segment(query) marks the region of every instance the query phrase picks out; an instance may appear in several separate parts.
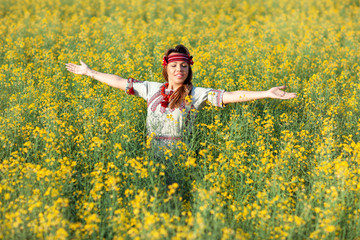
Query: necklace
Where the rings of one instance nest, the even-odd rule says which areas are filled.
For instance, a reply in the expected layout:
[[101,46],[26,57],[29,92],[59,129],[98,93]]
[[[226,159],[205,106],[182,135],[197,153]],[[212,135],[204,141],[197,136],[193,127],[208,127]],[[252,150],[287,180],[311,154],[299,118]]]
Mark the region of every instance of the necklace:
[[170,83],[166,83],[162,86],[161,90],[161,94],[163,98],[163,100],[161,102],[161,106],[165,108],[167,108],[169,104],[169,100],[171,95],[172,95],[172,91],[168,94],[165,93],[165,89],[167,89],[167,88],[169,84]]

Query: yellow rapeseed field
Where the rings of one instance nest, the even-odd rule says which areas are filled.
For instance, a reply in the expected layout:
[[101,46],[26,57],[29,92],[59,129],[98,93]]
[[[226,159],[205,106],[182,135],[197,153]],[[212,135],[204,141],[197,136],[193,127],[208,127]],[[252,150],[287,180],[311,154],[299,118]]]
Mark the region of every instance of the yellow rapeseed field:
[[[360,0],[171,0],[0,0],[0,239],[261,239],[360,239]],[[166,49],[183,43],[195,58],[193,85],[228,90],[265,90],[274,86],[286,85],[289,91],[298,93],[298,98],[286,101],[268,99],[229,105],[222,109],[208,106],[199,114],[188,145],[182,144],[178,152],[166,151],[166,161],[157,161],[147,140],[145,127],[146,101],[85,77],[69,73],[64,66],[69,62],[78,63],[80,58],[95,70],[143,80],[163,82],[161,60]],[[165,180],[166,175],[171,175],[174,183],[168,187]]]

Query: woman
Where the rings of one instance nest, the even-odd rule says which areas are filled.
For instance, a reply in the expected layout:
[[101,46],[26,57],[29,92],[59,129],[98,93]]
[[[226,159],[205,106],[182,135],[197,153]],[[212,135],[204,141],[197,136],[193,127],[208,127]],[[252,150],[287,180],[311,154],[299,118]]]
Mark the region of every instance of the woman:
[[192,71],[191,67],[193,61],[187,48],[182,45],[179,45],[174,48],[168,49],[163,58],[163,73],[166,83],[139,81],[131,78],[125,79],[115,75],[98,72],[91,69],[84,63],[80,61],[81,65],[71,64],[73,63],[66,64],[67,70],[74,73],[88,76],[116,88],[124,90],[127,94],[139,96],[143,98],[147,101],[147,129],[148,135],[157,147],[164,146],[169,147],[175,145],[178,141],[183,139],[184,127],[191,125],[192,113],[196,110],[200,110],[205,103],[207,101],[216,106],[221,107],[226,104],[253,100],[265,98],[284,99],[288,99],[295,98],[297,94],[284,92],[285,86],[272,88],[266,91],[241,91],[227,92],[223,90],[217,90],[209,88],[194,87],[191,82],[192,80]]

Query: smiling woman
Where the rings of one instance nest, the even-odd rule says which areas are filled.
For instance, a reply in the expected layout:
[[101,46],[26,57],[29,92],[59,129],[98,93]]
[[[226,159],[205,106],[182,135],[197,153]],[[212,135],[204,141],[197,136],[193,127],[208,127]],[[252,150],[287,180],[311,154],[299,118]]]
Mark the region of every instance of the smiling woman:
[[179,45],[174,48],[168,49],[163,58],[163,75],[166,82],[162,83],[136,80],[131,78],[127,79],[122,78],[116,75],[102,73],[92,70],[84,63],[80,61],[81,65],[78,65],[70,63],[66,65],[68,70],[76,74],[86,75],[111,86],[117,88],[124,90],[127,94],[142,97],[147,101],[147,130],[148,136],[152,139],[153,145],[156,149],[162,147],[173,148],[179,140],[183,140],[185,129],[191,125],[192,120],[195,116],[194,112],[202,109],[206,102],[218,107],[222,107],[226,104],[253,100],[265,98],[286,99],[290,99],[296,97],[296,93],[289,93],[282,91],[285,87],[275,87],[265,91],[241,91],[227,92],[220,90],[208,88],[196,87],[192,86],[192,72],[191,65],[194,63],[188,50],[184,45]]

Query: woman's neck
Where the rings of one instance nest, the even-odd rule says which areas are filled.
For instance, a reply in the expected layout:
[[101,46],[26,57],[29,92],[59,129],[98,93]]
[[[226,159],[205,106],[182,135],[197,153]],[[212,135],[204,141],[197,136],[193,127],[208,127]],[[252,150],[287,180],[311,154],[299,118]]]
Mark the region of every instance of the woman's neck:
[[176,91],[180,86],[181,88],[182,84],[178,85],[173,83],[169,83],[168,87],[166,88],[169,90]]

